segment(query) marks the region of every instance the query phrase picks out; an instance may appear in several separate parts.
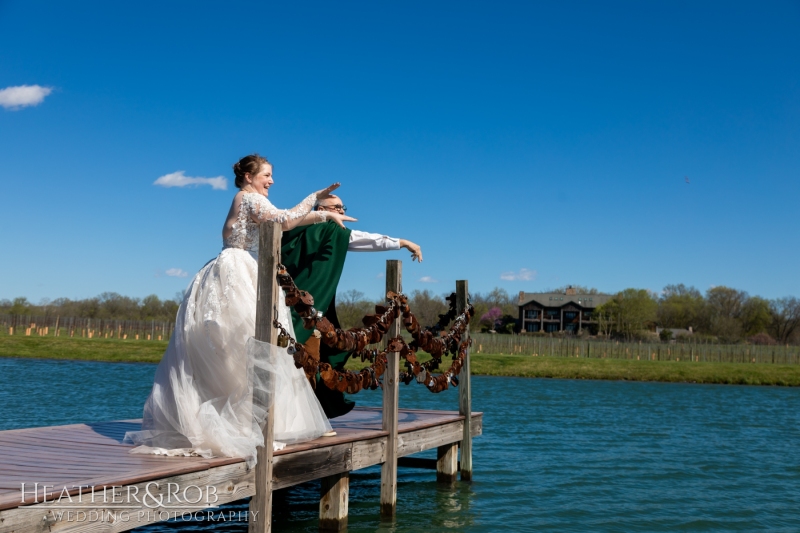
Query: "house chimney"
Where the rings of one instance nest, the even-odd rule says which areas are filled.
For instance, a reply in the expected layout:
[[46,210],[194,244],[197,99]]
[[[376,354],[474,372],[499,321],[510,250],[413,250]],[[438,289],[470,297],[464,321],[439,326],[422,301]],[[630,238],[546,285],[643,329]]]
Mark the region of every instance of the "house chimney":
[[576,295],[576,289],[571,286],[572,285],[568,286],[565,292],[565,295]]
[[525,295],[524,291],[520,291],[519,294],[519,298],[518,296],[519,302],[517,302],[521,305],[523,303],[524,303]]

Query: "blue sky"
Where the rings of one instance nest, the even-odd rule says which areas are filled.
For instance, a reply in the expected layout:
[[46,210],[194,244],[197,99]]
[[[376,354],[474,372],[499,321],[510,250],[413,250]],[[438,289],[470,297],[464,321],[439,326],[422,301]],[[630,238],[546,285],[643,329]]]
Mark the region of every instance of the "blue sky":
[[[0,107],[0,298],[83,298],[111,290],[125,295],[173,297],[221,247],[220,230],[234,193],[231,166],[239,157],[258,150],[275,164],[271,201],[286,208],[333,181],[342,181],[341,195],[358,222],[351,227],[409,239],[422,245],[425,262],[411,264],[405,252],[349,255],[339,290],[357,289],[376,298],[382,291],[385,258],[404,258],[404,290],[451,291],[455,279],[469,279],[471,291],[536,291],[573,282],[613,292],[631,286],[659,291],[665,284],[728,285],[770,298],[800,294],[798,216],[800,153],[800,6],[797,2],[252,2],[0,2],[0,89],[34,84],[51,91],[36,105]],[[228,177],[227,191],[208,186],[165,188],[153,185],[158,177],[180,171],[191,177]]]

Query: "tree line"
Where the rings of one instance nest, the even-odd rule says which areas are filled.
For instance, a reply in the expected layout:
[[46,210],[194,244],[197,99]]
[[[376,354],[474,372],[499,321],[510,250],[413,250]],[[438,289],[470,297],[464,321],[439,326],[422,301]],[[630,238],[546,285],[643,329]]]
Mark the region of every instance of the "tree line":
[[[728,287],[720,286],[711,288],[704,294],[694,287],[668,284],[660,294],[643,289],[629,288],[614,294],[610,301],[594,310],[593,317],[597,324],[586,329],[582,334],[629,340],[653,340],[655,328],[665,328],[662,341],[673,335],[670,329],[692,330],[692,341],[729,343],[748,342],[755,344],[800,344],[800,299],[792,296],[770,300]],[[11,300],[0,300],[0,314],[73,317],[98,319],[174,321],[182,295],[163,301],[157,295],[135,298],[107,292],[96,297],[79,300],[64,299],[44,300],[35,305],[22,297]],[[519,332],[517,297],[512,298],[505,289],[496,288],[486,293],[471,293],[470,298],[477,312],[471,330],[504,333]],[[367,298],[363,292],[352,290],[338,293],[336,300],[337,315],[343,328],[362,326],[362,316],[374,312],[374,306],[383,300]],[[450,293],[436,294],[429,290],[415,290],[409,295],[411,308],[422,325],[432,325],[449,309],[445,297]],[[596,288],[575,286],[578,294],[601,294]],[[542,292],[563,293],[567,287],[560,287]]]
[[54,316],[99,319],[132,320],[157,320],[173,322],[175,318],[183,294],[178,294],[174,299],[162,300],[157,295],[150,295],[143,298],[130,297],[111,292],[107,292],[95,297],[78,300],[74,300],[67,298],[60,298],[53,300],[45,299],[36,304],[29,302],[27,298],[19,297],[12,300],[4,299],[0,301],[0,314],[6,314],[19,317],[26,316],[36,316],[47,317]]
[[[512,333],[517,323],[518,307],[516,302],[505,289],[496,288],[486,294],[470,293],[470,300],[476,311],[472,330],[499,330],[505,333]],[[358,327],[363,325],[361,319],[367,314],[375,312],[374,306],[383,301],[368,299],[362,291],[351,290],[337,294],[336,300],[336,311],[342,328]],[[429,290],[414,290],[409,296],[409,305],[422,326],[433,326],[439,319],[439,315],[448,312],[449,305],[445,298],[451,293],[436,294]]]
[[[713,287],[704,294],[694,287],[679,284],[667,285],[659,295],[644,289],[629,288],[614,294],[608,302],[594,310],[593,317],[597,324],[584,329],[582,335],[595,335],[607,338],[629,340],[658,340],[655,330],[662,327],[661,340],[689,340],[677,338],[672,330],[685,330],[687,336],[691,327],[693,342],[703,342],[767,344],[800,344],[800,299],[792,296],[770,300],[757,296],[750,296],[747,292],[723,286]],[[475,320],[470,328],[474,331],[510,333],[520,332],[518,300],[501,287],[486,293],[471,293],[471,300],[476,310]],[[359,326],[363,315],[374,312],[375,301],[368,300],[360,291],[353,290],[338,294],[336,308],[341,323],[344,328]],[[435,325],[439,314],[447,311],[446,294],[437,295],[428,290],[415,290],[410,295],[410,306],[423,325]],[[578,294],[602,294],[596,288],[573,286]],[[559,287],[541,292],[564,293],[567,287]]]
[[[712,287],[704,294],[694,287],[679,284],[667,285],[659,296],[647,290],[630,288],[615,294],[611,300],[595,309],[594,316],[598,323],[598,332],[605,336],[633,339],[656,327],[686,330],[690,328],[697,340],[726,343],[750,342],[754,344],[800,343],[800,299],[791,296],[769,300],[758,296],[750,296],[747,292],[724,286]],[[662,335],[662,340],[667,340],[674,333],[666,330]]]

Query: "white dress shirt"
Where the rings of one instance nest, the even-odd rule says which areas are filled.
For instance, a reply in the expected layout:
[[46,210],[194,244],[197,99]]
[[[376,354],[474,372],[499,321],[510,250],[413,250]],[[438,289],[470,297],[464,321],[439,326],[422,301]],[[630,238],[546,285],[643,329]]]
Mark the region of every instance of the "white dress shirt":
[[397,250],[401,249],[399,239],[384,235],[356,230],[351,230],[348,247],[348,251],[361,252],[385,251],[392,250]]

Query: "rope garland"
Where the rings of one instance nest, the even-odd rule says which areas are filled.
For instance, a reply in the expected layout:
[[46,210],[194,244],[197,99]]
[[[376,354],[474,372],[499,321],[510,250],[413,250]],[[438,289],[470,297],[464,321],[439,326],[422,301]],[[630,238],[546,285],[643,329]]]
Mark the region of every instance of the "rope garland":
[[[449,385],[458,386],[458,376],[472,339],[461,340],[475,311],[469,302],[463,313],[457,315],[455,294],[448,295],[449,311],[440,315],[437,324],[423,329],[409,308],[407,296],[401,293],[388,292],[386,305],[375,305],[375,314],[368,314],[362,320],[365,327],[345,330],[336,327],[315,308],[312,294],[298,288],[284,266],[278,265],[277,281],[286,294],[286,305],[294,308],[303,321],[304,328],[315,331],[305,344],[296,342],[276,319],[273,325],[280,330],[279,344],[286,343],[287,350],[294,358],[296,367],[303,369],[312,386],[316,385],[315,375],[319,372],[323,382],[330,389],[352,394],[366,388],[374,390],[382,386],[380,379],[388,365],[387,352],[396,352],[405,360],[406,371],[400,372],[399,379],[407,384],[414,380],[425,385],[432,392],[437,393],[447,389]],[[337,371],[327,363],[320,362],[319,350],[321,341],[328,346],[370,362],[370,366],[359,371]],[[387,333],[392,322],[401,316],[406,329],[414,339],[409,344],[400,336],[388,340],[386,351],[366,350],[367,345],[380,342]],[[453,360],[447,371],[437,375],[432,372],[438,369],[445,353],[452,354]],[[420,350],[429,353],[433,359],[420,364],[415,354]],[[447,334],[441,334],[450,322],[454,322]]]

